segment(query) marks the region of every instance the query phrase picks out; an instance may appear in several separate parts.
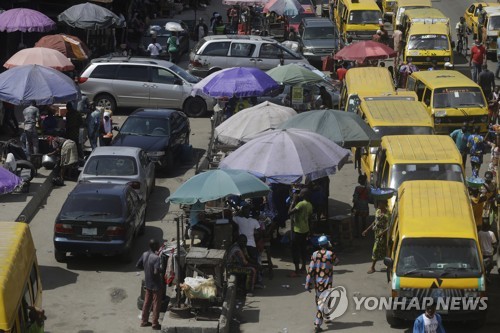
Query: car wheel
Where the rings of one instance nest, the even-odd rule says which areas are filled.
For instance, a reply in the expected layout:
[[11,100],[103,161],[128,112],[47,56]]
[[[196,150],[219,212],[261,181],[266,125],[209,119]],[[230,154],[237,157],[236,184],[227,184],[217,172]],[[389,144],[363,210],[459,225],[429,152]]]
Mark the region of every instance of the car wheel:
[[395,317],[393,311],[391,310],[386,310],[386,320],[391,327],[396,328],[401,327],[404,323],[404,321],[402,319]]
[[63,252],[59,250],[55,249],[54,252],[54,256],[56,261],[60,263],[65,262],[66,258],[66,252]]
[[154,176],[151,184],[151,188],[149,190],[149,194],[151,195],[153,193],[155,189],[156,179]]
[[99,106],[104,108],[105,109],[109,109],[113,112],[117,111],[116,110],[116,102],[114,98],[109,94],[105,93],[97,95],[94,99],[94,102],[95,106]]
[[130,263],[132,260],[131,252],[130,248],[126,248],[123,253],[120,254],[119,258],[121,262],[126,263]]
[[173,152],[170,150],[169,149],[166,153],[166,165],[164,168],[165,172],[167,173],[171,173],[174,169],[174,159]]
[[187,116],[192,117],[200,117],[206,114],[207,110],[207,105],[204,99],[196,95],[196,97],[191,97],[186,100],[184,104],[183,111]]

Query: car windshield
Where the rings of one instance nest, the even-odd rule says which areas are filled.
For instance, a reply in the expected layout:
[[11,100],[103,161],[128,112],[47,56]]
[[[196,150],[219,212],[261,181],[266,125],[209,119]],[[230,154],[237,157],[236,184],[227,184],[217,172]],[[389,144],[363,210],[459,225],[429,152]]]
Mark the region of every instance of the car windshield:
[[429,126],[376,126],[378,127],[373,127],[374,131],[378,133],[382,136],[391,135],[407,135],[434,134],[433,128]]
[[424,163],[419,163],[417,164],[397,164],[392,167],[391,178],[389,187],[397,189],[404,181],[415,180],[439,180],[464,182],[463,172],[461,167],[457,164],[448,164],[444,163],[440,164]]
[[484,97],[479,87],[452,87],[448,88],[439,88],[434,90],[433,99],[433,108],[455,108],[480,107],[484,107],[486,104]]
[[82,219],[103,220],[114,219],[122,217],[122,201],[118,195],[113,195],[103,194],[95,195],[87,193],[83,194],[70,195],[67,199],[61,211],[61,219]]
[[489,20],[488,21],[488,30],[500,30],[500,16],[490,16]]
[[88,162],[86,163],[85,168],[83,173],[87,175],[100,176],[132,176],[138,173],[136,160],[130,156],[107,156],[101,155],[103,156],[91,156]]
[[438,277],[480,277],[482,273],[481,265],[479,260],[478,249],[474,240],[470,239],[448,238],[404,238],[401,244],[396,271],[397,276]]
[[145,136],[169,136],[170,132],[169,124],[167,119],[148,117],[129,117],[122,126],[120,130],[120,134],[140,135]]
[[168,68],[180,76],[185,80],[190,83],[192,83],[194,84],[200,81],[200,79],[192,75],[188,72],[178,66],[174,64],[172,64],[172,66]]
[[350,12],[349,20],[348,23],[351,24],[378,24],[381,17],[380,13],[379,11],[371,10],[354,10]]
[[411,35],[409,41],[408,46],[408,50],[449,50],[450,46],[447,35]]
[[334,26],[328,26],[326,27],[310,27],[305,29],[302,37],[304,40],[321,39],[333,39],[335,36]]
[[297,24],[301,22],[303,18],[313,17],[317,17],[316,16],[314,13],[302,13],[304,14],[300,14],[293,16],[289,16],[289,18],[288,19],[290,24]]

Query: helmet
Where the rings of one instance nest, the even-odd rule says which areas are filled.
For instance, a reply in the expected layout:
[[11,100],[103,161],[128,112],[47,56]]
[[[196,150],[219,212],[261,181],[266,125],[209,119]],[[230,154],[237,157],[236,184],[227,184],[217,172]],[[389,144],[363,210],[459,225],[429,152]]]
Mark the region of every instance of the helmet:
[[322,246],[329,245],[329,242],[328,237],[323,235],[318,238],[318,245]]

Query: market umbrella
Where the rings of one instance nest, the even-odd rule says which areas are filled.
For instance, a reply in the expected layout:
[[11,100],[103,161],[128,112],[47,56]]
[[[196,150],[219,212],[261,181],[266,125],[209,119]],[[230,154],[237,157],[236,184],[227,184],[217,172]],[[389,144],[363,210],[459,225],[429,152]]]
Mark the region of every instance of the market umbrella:
[[119,28],[124,26],[125,21],[111,11],[101,6],[89,2],[82,4],[74,5],[58,15],[58,20],[65,23],[71,27],[89,30],[105,29],[106,28],[115,27]]
[[0,31],[11,32],[19,31],[22,32],[45,32],[53,30],[56,28],[56,23],[42,13],[35,10],[24,8],[14,8],[0,13]]
[[304,12],[304,9],[300,3],[296,0],[270,0],[264,7],[263,12],[265,13],[270,12],[274,12],[279,15],[295,16],[300,13]]
[[25,65],[10,69],[0,74],[0,100],[8,102],[15,105],[25,105],[34,102],[38,105],[48,105],[56,103],[64,103],[69,101],[78,100],[81,96],[80,89],[70,77],[54,69],[38,65]]
[[323,80],[323,77],[304,67],[296,64],[287,64],[289,65],[279,66],[265,72],[277,82],[281,84],[292,85],[296,85],[309,84],[319,82]]
[[84,60],[88,59],[90,55],[90,51],[86,45],[77,37],[69,35],[63,34],[57,34],[55,35],[48,35],[41,38],[35,45],[35,47],[43,47],[53,49],[58,51],[65,55],[68,58],[76,60]]
[[256,136],[251,140],[231,153],[220,162],[219,167],[223,169],[232,169],[245,170],[259,177],[264,177],[268,180],[288,184],[306,179],[313,180],[333,174],[347,162],[350,151],[339,146],[330,140],[318,134],[309,131],[297,129],[280,129],[263,133]]
[[263,96],[271,93],[279,88],[279,84],[263,71],[254,67],[235,67],[224,69],[209,75],[193,86],[192,95],[200,94],[205,94],[215,98],[230,97],[242,97]]
[[357,147],[374,146],[380,144],[381,136],[363,121],[360,116],[354,113],[327,109],[325,110],[316,110],[304,112],[289,119],[280,125],[279,128],[284,129],[295,128],[307,130],[320,134],[341,146],[345,148]]
[[384,44],[378,42],[372,41],[359,41],[361,42],[354,43],[344,47],[334,55],[334,59],[339,60],[345,60],[363,62],[367,60],[375,60],[391,58],[396,56],[398,53],[391,48]]
[[252,107],[248,108],[241,111],[232,116],[215,128],[216,138],[221,142],[230,145],[236,146],[242,143],[245,137],[252,136],[266,130],[273,129],[288,119],[298,114],[291,108],[278,105],[267,101]]
[[265,4],[270,0],[224,0],[221,2],[225,5],[231,5],[250,6],[261,5]]
[[27,48],[19,51],[6,61],[3,67],[10,68],[25,65],[34,64],[41,65],[46,67],[50,67],[60,71],[69,71],[74,69],[74,66],[68,58],[60,52],[56,50],[48,48],[36,47],[38,48]]
[[5,168],[1,167],[0,168],[0,195],[10,193],[14,191],[14,189],[22,183],[22,179],[16,175]]
[[259,197],[264,196],[270,191],[269,187],[260,180],[254,176],[245,171],[237,170],[222,170],[219,169],[203,172],[191,178],[181,185],[168,199],[171,202],[177,204],[193,204],[198,201],[205,202],[219,199],[231,195],[241,196],[245,198]]

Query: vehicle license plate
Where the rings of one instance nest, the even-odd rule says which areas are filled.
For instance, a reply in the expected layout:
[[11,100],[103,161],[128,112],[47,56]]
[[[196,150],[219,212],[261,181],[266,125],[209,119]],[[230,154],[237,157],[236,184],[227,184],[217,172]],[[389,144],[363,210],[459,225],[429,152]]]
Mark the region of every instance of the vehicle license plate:
[[97,235],[97,228],[82,228],[82,235],[94,236]]

